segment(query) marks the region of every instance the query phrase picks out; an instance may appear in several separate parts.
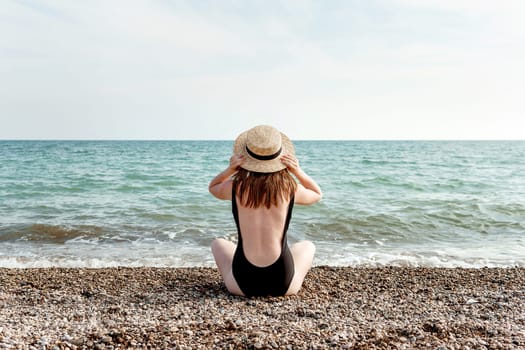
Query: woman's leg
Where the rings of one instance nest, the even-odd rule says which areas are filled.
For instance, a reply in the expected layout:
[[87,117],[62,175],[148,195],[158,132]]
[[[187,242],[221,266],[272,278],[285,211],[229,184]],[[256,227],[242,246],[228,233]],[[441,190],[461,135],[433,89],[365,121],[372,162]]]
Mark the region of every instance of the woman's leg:
[[312,265],[315,252],[315,246],[312,242],[308,241],[301,241],[291,245],[290,250],[292,254],[294,261],[295,272],[289,288],[286,295],[293,295],[297,293],[300,289],[307,273],[310,269]]
[[232,271],[232,262],[236,247],[234,243],[225,239],[220,238],[213,241],[211,247],[212,252],[214,256],[217,266],[225,284],[229,292],[236,295],[243,295],[243,294],[234,278]]

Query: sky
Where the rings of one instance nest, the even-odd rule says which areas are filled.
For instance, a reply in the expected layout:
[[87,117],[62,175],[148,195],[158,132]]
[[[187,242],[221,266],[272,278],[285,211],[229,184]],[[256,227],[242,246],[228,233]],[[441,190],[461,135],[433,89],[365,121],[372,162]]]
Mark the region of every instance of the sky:
[[258,123],[274,125],[293,139],[318,140],[525,139],[525,0],[336,0],[300,1],[200,0],[194,1],[140,0],[3,0],[0,9],[0,139],[108,139],[229,140]]

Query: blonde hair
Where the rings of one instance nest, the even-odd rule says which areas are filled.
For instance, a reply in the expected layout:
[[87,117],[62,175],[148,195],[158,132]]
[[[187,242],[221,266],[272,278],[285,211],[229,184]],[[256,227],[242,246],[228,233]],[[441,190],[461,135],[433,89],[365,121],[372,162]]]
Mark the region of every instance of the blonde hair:
[[240,168],[233,178],[233,187],[235,192],[239,198],[239,202],[245,207],[258,208],[263,205],[268,209],[273,205],[277,206],[280,202],[291,199],[297,188],[297,183],[287,169],[271,173],[263,173],[253,172]]

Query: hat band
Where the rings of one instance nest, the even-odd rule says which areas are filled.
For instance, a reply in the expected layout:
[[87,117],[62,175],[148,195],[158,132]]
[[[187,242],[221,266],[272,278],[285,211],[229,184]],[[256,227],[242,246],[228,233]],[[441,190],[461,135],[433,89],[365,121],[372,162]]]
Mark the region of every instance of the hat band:
[[248,154],[253,158],[263,161],[272,160],[278,157],[280,154],[282,150],[282,146],[276,153],[269,155],[259,155],[253,152],[249,149],[247,145],[245,147]]

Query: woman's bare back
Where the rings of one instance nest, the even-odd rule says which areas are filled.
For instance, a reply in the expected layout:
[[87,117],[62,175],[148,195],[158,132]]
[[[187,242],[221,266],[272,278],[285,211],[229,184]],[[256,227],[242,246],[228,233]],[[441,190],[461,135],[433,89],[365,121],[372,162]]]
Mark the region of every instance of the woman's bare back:
[[237,199],[239,215],[239,221],[243,242],[243,250],[246,257],[252,264],[262,267],[270,265],[280,256],[282,249],[282,242],[287,211],[289,202],[284,202],[278,206],[271,206],[269,209],[265,207],[253,208],[249,208],[241,206]]

